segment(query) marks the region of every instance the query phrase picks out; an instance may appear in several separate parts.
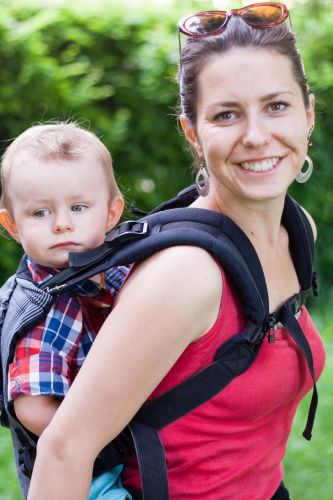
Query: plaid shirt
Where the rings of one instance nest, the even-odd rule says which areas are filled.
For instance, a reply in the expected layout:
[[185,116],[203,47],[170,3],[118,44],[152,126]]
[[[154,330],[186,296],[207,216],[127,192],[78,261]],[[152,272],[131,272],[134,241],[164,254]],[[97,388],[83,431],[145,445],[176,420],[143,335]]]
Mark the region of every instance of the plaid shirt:
[[[88,279],[59,295],[42,323],[34,328],[18,341],[13,361],[10,365],[9,372],[8,397],[9,401],[16,399],[19,395],[51,395],[62,398],[66,395],[70,386],[87,355],[98,331],[111,310],[116,295],[128,272],[128,268],[124,266],[112,268],[105,272],[105,288]],[[35,283],[41,283],[56,272],[39,265],[27,258],[27,264]]]

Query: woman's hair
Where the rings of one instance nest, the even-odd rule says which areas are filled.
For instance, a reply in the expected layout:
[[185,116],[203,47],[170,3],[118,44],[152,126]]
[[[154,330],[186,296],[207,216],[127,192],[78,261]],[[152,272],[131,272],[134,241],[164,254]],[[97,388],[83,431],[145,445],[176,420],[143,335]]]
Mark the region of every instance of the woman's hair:
[[234,48],[243,48],[247,47],[262,48],[274,51],[285,56],[290,60],[294,77],[301,89],[305,106],[309,108],[309,87],[302,60],[296,45],[295,34],[291,31],[288,21],[273,28],[263,29],[254,28],[234,15],[229,21],[228,26],[220,35],[197,38],[188,37],[181,52],[179,70],[177,78],[180,87],[179,98],[179,110],[192,124],[196,123],[197,116],[198,84],[198,77],[210,55],[222,54]]
[[33,160],[45,162],[55,160],[72,162],[88,158],[92,160],[91,168],[94,169],[97,162],[104,168],[109,187],[111,199],[121,194],[115,180],[111,156],[108,150],[95,134],[85,129],[73,122],[61,122],[49,124],[33,126],[26,130],[15,139],[6,150],[1,161],[1,183],[2,189],[0,201],[0,208],[4,208],[11,212],[10,195],[8,192],[8,180],[12,169],[15,164],[24,169],[24,162]]

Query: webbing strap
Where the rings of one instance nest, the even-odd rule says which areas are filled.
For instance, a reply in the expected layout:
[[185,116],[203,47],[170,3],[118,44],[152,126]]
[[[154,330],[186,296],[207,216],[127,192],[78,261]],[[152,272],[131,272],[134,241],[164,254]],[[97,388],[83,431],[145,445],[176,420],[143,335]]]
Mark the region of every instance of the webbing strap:
[[313,359],[311,349],[307,339],[293,314],[286,305],[280,309],[278,319],[286,328],[288,330],[302,352],[306,360],[313,382],[313,391],[310,405],[308,415],[306,426],[303,432],[304,439],[311,440],[314,421],[318,402],[318,396],[314,368]]
[[254,360],[260,347],[261,343],[254,344],[247,341],[246,334],[242,333],[232,338],[227,342],[217,351],[214,362],[208,366],[160,396],[144,404],[134,418],[156,429],[160,429],[180,418],[201,405],[216,395],[221,391],[236,377],[248,369]]
[[[216,395],[236,377],[245,371],[253,362],[260,348],[260,342],[253,344],[247,341],[246,333],[242,333],[231,339],[218,350],[213,363],[193,376],[161,396],[145,404],[139,411],[129,426],[133,439],[139,466],[144,500],[168,500],[168,487],[165,451],[158,434],[157,430],[167,425],[193,410]],[[252,329],[251,323],[249,329],[250,333]]]
[[141,422],[133,420],[129,425],[129,427],[133,440],[140,471],[142,490],[142,496],[143,500],[169,500],[167,471],[165,451],[158,434],[153,428]]

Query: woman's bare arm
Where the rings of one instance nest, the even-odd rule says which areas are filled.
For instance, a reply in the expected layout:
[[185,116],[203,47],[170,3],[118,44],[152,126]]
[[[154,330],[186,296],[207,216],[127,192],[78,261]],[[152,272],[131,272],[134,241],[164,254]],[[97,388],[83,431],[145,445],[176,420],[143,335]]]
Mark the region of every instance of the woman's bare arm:
[[41,437],[28,500],[44,498],[50,500],[83,499],[87,496],[94,459],[100,450],[122,430],[190,343],[197,339],[211,327],[217,317],[222,290],[221,275],[217,265],[205,251],[192,247],[179,247],[166,250],[152,257],[138,267],[122,291],[117,305],[103,326],[82,368],[52,421]]

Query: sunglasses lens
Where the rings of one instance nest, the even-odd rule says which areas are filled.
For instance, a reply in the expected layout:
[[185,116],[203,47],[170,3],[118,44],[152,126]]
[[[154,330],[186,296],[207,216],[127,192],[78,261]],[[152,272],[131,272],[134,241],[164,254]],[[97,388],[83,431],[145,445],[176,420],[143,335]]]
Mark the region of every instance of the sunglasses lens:
[[280,21],[283,17],[283,12],[280,6],[276,5],[257,5],[245,10],[240,16],[249,24],[254,26],[265,27]]
[[201,13],[194,15],[189,18],[184,22],[183,27],[186,31],[194,35],[208,35],[214,33],[219,30],[224,26],[226,19],[226,13],[220,12],[222,13]]

